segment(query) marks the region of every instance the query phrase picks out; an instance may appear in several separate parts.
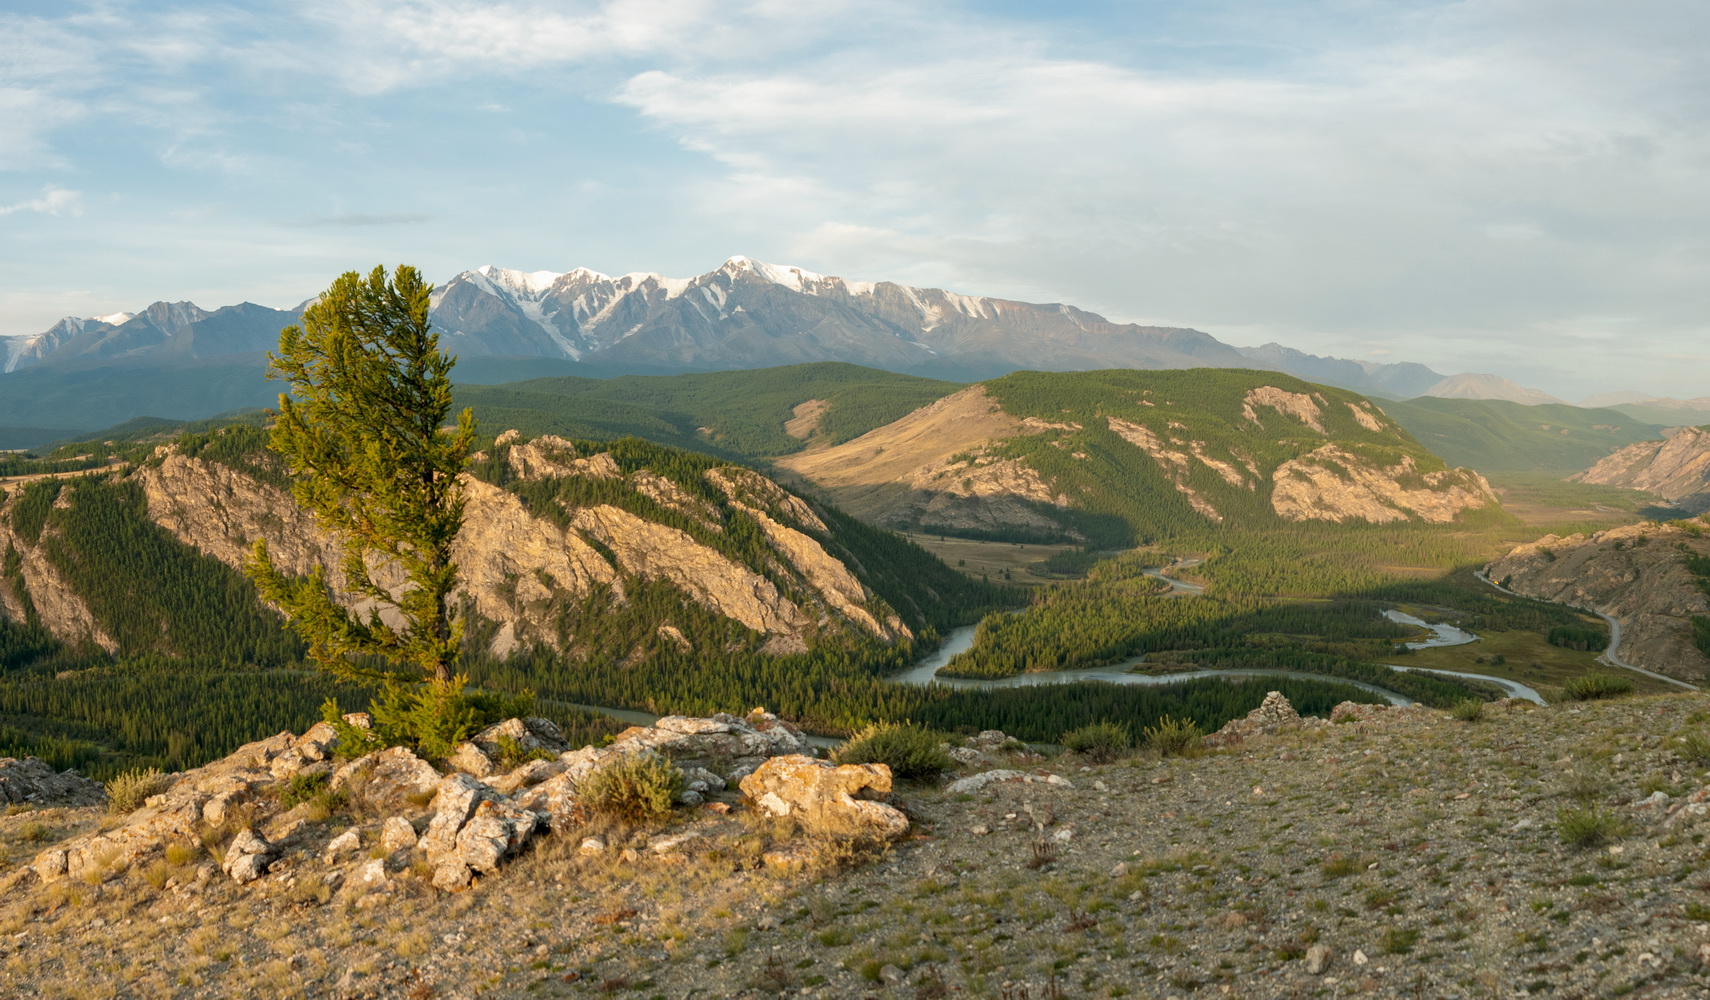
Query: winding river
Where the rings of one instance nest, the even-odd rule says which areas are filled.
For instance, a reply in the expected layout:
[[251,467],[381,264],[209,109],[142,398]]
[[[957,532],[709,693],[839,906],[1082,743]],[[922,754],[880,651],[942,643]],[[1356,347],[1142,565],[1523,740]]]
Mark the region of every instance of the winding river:
[[[1380,696],[1395,705],[1413,705],[1413,699],[1377,685],[1331,675],[1263,668],[1202,670],[1160,675],[1130,672],[1144,661],[1144,653],[1107,666],[1072,670],[1030,672],[1004,678],[954,678],[937,676],[937,672],[956,656],[972,647],[977,627],[972,625],[951,629],[940,646],[906,670],[887,678],[894,683],[913,685],[937,685],[963,689],[1024,687],[1085,681],[1159,686],[1212,677],[1291,677],[1317,679],[1353,686]],[[1392,622],[1424,628],[1432,633],[1429,638],[1405,644],[1412,649],[1437,648],[1475,642],[1479,637],[1452,625],[1429,623],[1394,608],[1383,613]],[[1475,673],[1384,664],[1394,670],[1427,672],[1486,682],[1501,688],[1510,697],[1546,704],[1535,689],[1510,679]],[[1201,594],[1205,587],[1167,575],[1167,568],[1148,568],[1142,572],[1169,585],[1171,595],[1186,597]],[[633,724],[650,725],[658,717],[644,712],[578,704],[574,707],[610,715]],[[1180,561],[1169,570],[1199,565],[1198,559]],[[830,746],[837,741],[814,737],[814,743]]]

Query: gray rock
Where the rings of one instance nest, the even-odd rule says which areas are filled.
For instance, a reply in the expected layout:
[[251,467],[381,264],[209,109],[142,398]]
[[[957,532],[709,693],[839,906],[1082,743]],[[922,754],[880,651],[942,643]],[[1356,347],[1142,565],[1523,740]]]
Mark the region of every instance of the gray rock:
[[27,803],[45,806],[82,807],[105,804],[106,792],[99,783],[84,778],[74,770],[56,772],[51,765],[35,757],[16,758],[0,757],[0,803]]
[[342,854],[353,853],[361,849],[361,836],[358,828],[353,826],[327,843],[324,852],[325,858],[329,861]]
[[1326,945],[1319,943],[1309,947],[1305,955],[1306,971],[1312,975],[1322,975],[1329,967],[1331,956],[1330,950]]

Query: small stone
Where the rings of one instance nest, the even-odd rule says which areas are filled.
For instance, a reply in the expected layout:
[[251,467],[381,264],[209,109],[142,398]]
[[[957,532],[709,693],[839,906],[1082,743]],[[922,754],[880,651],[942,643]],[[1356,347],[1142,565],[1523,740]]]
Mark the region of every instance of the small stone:
[[639,854],[634,848],[626,848],[621,852],[620,857],[621,861],[625,863],[636,863],[639,859]]
[[1352,959],[1355,965],[1359,966],[1363,966],[1367,965],[1369,960],[1363,950],[1356,950],[1353,954]]
[[1109,875],[1113,878],[1121,878],[1125,876],[1129,873],[1129,865],[1125,862],[1118,862],[1111,870]]
[[1317,976],[1323,974],[1329,966],[1331,954],[1329,948],[1322,944],[1314,944],[1308,948],[1305,956],[1306,970],[1309,974]]
[[880,979],[888,985],[894,987],[899,985],[904,981],[905,976],[901,969],[894,965],[886,965],[881,968],[879,973]]
[[583,839],[578,848],[578,854],[585,856],[591,856],[603,853],[606,849],[606,843],[601,837],[591,836]]
[[388,853],[415,846],[418,838],[413,826],[408,819],[401,816],[391,816],[383,824],[381,835],[381,845]]
[[970,827],[970,834],[978,836],[984,836],[989,834],[990,830],[988,826],[984,824],[976,824]]
[[361,849],[361,840],[358,828],[352,827],[334,838],[326,845],[324,855],[329,861],[341,854],[354,852]]
[[359,866],[351,877],[350,884],[358,885],[367,888],[373,888],[383,884],[387,881],[387,873],[383,859],[373,859]]
[[240,884],[246,884],[259,878],[267,872],[269,862],[266,856],[258,854],[242,854],[232,856],[226,868],[227,872],[233,880]]

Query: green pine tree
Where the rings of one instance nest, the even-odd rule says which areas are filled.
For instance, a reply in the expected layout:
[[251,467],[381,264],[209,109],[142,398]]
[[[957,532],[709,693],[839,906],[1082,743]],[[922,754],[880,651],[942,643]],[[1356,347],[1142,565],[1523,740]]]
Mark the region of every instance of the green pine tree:
[[[457,478],[467,464],[475,429],[472,412],[465,408],[447,428],[453,398],[449,373],[456,360],[440,351],[428,318],[431,289],[415,268],[400,265],[390,280],[381,266],[364,277],[353,271],[343,274],[303,315],[300,325],[282,330],[278,356],[270,355],[269,377],[287,380],[292,394],[283,394],[269,445],[287,460],[297,501],[345,546],[344,576],[351,593],[373,605],[365,616],[350,612],[334,600],[322,566],[305,578],[286,577],[271,561],[264,541],[257,543],[248,571],[263,595],[287,613],[317,662],[345,678],[406,671],[442,686],[451,684],[463,627],[449,599],[458,579],[450,549],[462,525],[464,502]],[[402,585],[383,585],[370,572],[402,572]],[[396,611],[396,625],[388,624],[381,611]]]

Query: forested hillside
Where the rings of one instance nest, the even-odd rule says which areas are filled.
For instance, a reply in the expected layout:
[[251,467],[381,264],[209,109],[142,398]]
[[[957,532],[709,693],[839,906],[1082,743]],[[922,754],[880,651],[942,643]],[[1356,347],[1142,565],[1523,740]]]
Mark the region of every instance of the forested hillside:
[[666,376],[628,376],[606,379],[576,377],[546,378],[495,386],[458,386],[458,405],[472,406],[485,427],[516,427],[522,432],[604,440],[633,435],[676,447],[753,458],[786,454],[816,444],[839,444],[961,388],[956,384],[830,361],[774,368]]
[[1449,523],[1475,511],[1496,512],[1498,504],[1477,474],[1448,467],[1363,396],[1270,372],[1218,369],[1178,371],[1021,372],[965,390],[838,447],[788,456],[777,463],[823,488],[834,501],[879,524],[922,531],[1025,540],[1076,540],[1104,549],[1175,537],[1204,525],[1282,524],[1305,521]]
[[1588,408],[1559,404],[1525,405],[1504,400],[1423,397],[1381,404],[1383,411],[1449,464],[1470,468],[1488,476],[1519,472],[1548,473],[1560,478],[1584,469],[1620,447],[1659,436],[1661,428],[1613,408]]

